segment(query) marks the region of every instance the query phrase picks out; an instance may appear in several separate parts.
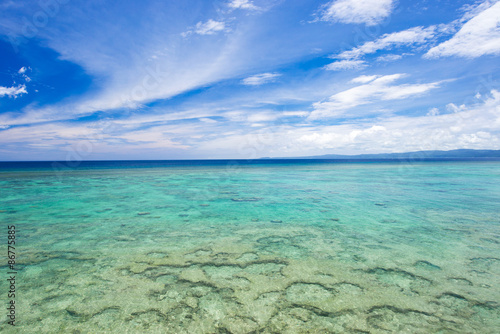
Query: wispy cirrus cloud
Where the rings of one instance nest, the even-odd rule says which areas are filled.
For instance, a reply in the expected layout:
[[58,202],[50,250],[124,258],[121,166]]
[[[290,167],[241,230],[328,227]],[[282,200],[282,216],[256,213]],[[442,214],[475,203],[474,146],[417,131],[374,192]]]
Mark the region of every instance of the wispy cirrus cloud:
[[345,51],[335,56],[337,59],[358,59],[367,54],[373,54],[380,50],[388,50],[396,47],[405,46],[421,45],[429,41],[435,36],[436,28],[435,26],[426,27],[426,28],[419,26],[420,27],[415,27],[405,30],[397,32],[385,34],[373,41],[366,42],[360,46],[347,51]]
[[[50,105],[39,104],[27,105],[22,110],[0,114],[0,123],[6,125],[21,125],[36,122],[58,121],[77,118],[102,111],[131,110],[141,108],[154,101],[168,99],[188,91],[224,80],[239,78],[298,59],[310,52],[309,46],[299,41],[291,52],[280,52],[288,43],[281,30],[274,37],[268,34],[269,29],[274,29],[274,17],[281,17],[282,13],[273,10],[273,6],[266,7],[269,17],[266,22],[258,15],[247,15],[241,11],[228,12],[214,10],[203,14],[205,19],[201,20],[198,12],[186,9],[171,2],[147,2],[147,6],[132,3],[125,6],[107,5],[105,10],[101,10],[90,1],[77,5],[72,2],[66,7],[61,7],[61,13],[50,23],[50,29],[39,29],[37,35],[51,51],[57,52],[57,61],[66,61],[78,65],[93,83],[92,89],[86,89],[82,93],[71,95]],[[22,20],[14,18],[29,15],[31,7],[24,5],[24,12],[16,13],[7,20],[0,22],[0,34],[23,35]],[[115,23],[117,17],[137,22],[133,27],[127,26],[117,31]],[[204,1],[195,1],[192,6],[213,8]],[[181,33],[188,31],[199,38],[183,38]],[[309,41],[311,37],[304,35],[299,40]],[[273,79],[264,77],[256,83]],[[266,62],[262,61],[261,57],[266,57]],[[231,30],[227,25],[230,20]]]
[[389,62],[398,60],[404,57],[402,56],[404,55],[393,54],[390,54],[386,55],[380,56],[375,59],[379,62]]
[[246,0],[232,0],[232,1],[228,3],[228,5],[230,8],[237,9],[256,10],[260,9],[258,8],[260,7],[255,6],[252,1]]
[[326,70],[337,71],[346,70],[357,69],[362,68],[366,66],[366,62],[362,60],[351,60],[347,59],[349,60],[342,60],[334,62],[329,64],[324,67]]
[[373,81],[381,76],[377,75],[362,75],[355,78],[350,81],[352,83],[359,83],[364,84]]
[[[361,85],[348,89],[333,95],[326,102],[317,102],[313,104],[314,109],[309,116],[310,120],[333,117],[349,116],[346,111],[358,106],[365,105],[379,101],[398,100],[422,94],[439,87],[440,83],[436,82],[421,84],[394,84],[394,82],[408,76],[405,74],[391,74],[393,75],[375,76],[361,76],[352,80],[353,83],[363,83]],[[359,116],[357,113],[353,116]]]
[[325,4],[320,14],[320,19],[324,21],[359,24],[363,23],[367,25],[373,25],[377,24],[384,19],[389,16],[394,6],[394,0],[366,0],[362,1],[356,0],[335,0]]
[[486,55],[496,55],[500,54],[500,1],[493,5],[488,1],[479,9],[487,8],[479,12],[463,25],[457,33],[450,39],[432,48],[425,54],[424,58],[433,58],[455,56],[470,58],[474,58]]
[[275,81],[282,74],[276,73],[261,73],[263,74],[259,74],[252,76],[243,79],[241,83],[244,85],[252,86],[256,86],[261,85]]
[[224,31],[226,28],[225,22],[221,21],[217,21],[210,19],[208,21],[204,22],[198,22],[194,27],[183,33],[181,35],[185,37],[190,35],[191,34],[208,35],[212,35],[218,32]]
[[[361,59],[366,55],[374,54],[382,50],[390,50],[402,47],[410,48],[420,46],[426,44],[435,37],[437,28],[436,26],[431,26],[426,28],[422,27],[415,27],[405,30],[397,32],[385,34],[375,40],[366,42],[358,47],[353,48],[329,57],[338,60],[326,66],[325,69],[338,71],[345,70],[357,69],[368,66],[367,62]],[[411,53],[405,52],[401,54],[390,54],[377,57],[377,62],[390,62],[398,60]]]

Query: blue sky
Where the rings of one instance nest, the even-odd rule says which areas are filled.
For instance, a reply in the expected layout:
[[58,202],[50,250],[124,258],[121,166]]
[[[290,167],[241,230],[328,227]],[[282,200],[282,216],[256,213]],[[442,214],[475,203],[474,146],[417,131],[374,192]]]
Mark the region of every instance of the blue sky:
[[500,149],[500,1],[424,0],[362,0],[304,1],[281,0],[161,1],[102,1],[55,0],[25,1],[1,0],[0,8],[0,160],[177,159],[286,157],[325,154],[352,154],[464,148],[483,149]]

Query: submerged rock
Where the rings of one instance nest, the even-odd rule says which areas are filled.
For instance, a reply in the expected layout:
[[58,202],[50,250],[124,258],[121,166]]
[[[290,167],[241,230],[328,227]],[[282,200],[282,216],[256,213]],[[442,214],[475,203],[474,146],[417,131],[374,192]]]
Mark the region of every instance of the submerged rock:
[[150,215],[150,212],[140,212],[137,214],[141,216],[146,215]]
[[102,213],[107,211],[111,211],[113,209],[109,208],[104,208],[106,209],[98,210],[95,212]]
[[283,221],[281,220],[271,220],[271,223],[283,223]]
[[415,263],[414,266],[430,270],[441,270],[441,267],[430,262],[424,260],[420,260]]
[[253,202],[261,200],[263,198],[254,197],[251,197],[247,198],[233,198],[230,200],[237,202]]

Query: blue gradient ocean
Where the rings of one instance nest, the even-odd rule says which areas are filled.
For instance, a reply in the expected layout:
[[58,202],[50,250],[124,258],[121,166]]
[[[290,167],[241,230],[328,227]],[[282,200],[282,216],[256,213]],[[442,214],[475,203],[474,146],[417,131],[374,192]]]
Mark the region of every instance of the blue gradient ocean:
[[[3,252],[7,254],[7,226],[16,226],[16,327],[8,325],[7,310],[0,320],[0,331],[4,333],[421,333],[498,333],[500,324],[500,162],[349,162],[295,161],[104,162],[82,163],[76,168],[66,168],[64,163],[0,163],[0,219],[2,228]],[[0,287],[2,305],[8,305],[7,261],[4,257]]]

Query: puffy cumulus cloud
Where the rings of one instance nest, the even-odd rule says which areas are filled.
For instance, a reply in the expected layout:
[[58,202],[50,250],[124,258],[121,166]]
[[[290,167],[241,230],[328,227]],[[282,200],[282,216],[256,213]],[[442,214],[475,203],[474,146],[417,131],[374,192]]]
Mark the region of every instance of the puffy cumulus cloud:
[[427,116],[434,116],[439,115],[439,109],[434,107],[435,108],[432,108],[428,111]]
[[477,149],[500,149],[500,92],[492,91],[490,97],[474,105],[461,107],[461,111],[442,114],[433,113],[417,117],[403,116],[390,116],[378,119],[374,122],[353,121],[331,126],[319,125],[305,125],[301,127],[292,127],[282,123],[274,124],[268,127],[248,128],[245,133],[240,130],[225,133],[199,144],[195,150],[199,152],[216,152],[217,158],[236,157],[247,159],[258,158],[264,156],[281,157],[304,156],[327,154],[350,154],[417,151],[424,150],[449,150],[462,148]]
[[462,111],[466,109],[466,106],[464,105],[457,106],[457,105],[453,103],[450,103],[446,105],[446,109],[448,112],[452,112],[456,113],[460,111]]
[[388,131],[384,126],[377,125],[365,128],[355,128],[343,126],[334,127],[330,128],[330,132],[315,132],[301,136],[297,139],[297,143],[310,147],[311,145],[321,149],[327,149],[336,148],[361,142],[371,139],[374,136],[379,136],[383,135]]
[[[500,54],[500,1],[495,4],[479,12],[463,25],[459,31],[450,39],[432,48],[426,53],[424,57],[429,58],[434,58],[452,56],[457,56],[461,57],[474,58],[486,55],[496,55]],[[486,6],[480,7],[478,8],[482,9]],[[485,3],[489,5],[489,1]]]
[[342,153],[346,154],[364,152],[374,153],[381,152],[399,152],[425,150],[447,150],[463,148],[478,149],[500,149],[500,92],[493,90],[490,97],[473,106],[462,106],[450,113],[440,114],[437,108],[432,108],[427,115],[418,117],[400,116],[387,117],[378,121],[374,124],[346,124],[305,129],[293,140],[289,138],[298,151],[307,151],[315,154],[336,153]]
[[264,73],[260,74],[248,77],[242,80],[242,84],[252,86],[256,86],[275,81],[275,79],[282,75],[278,73]]
[[19,96],[23,94],[27,94],[26,86],[24,85],[20,85],[16,87],[12,86],[13,87],[6,87],[0,86],[0,97],[4,97],[5,96],[17,98]]
[[366,65],[365,61],[359,60],[340,60],[342,61],[337,61],[329,64],[324,67],[326,70],[337,71],[347,70],[354,69],[359,69],[365,67]]
[[[346,110],[362,105],[373,103],[379,101],[398,100],[425,93],[435,88],[439,87],[440,82],[435,82],[420,84],[394,84],[394,82],[406,76],[405,74],[392,74],[394,75],[376,76],[361,76],[352,80],[353,83],[361,83],[363,84],[338,93],[332,96],[326,102],[318,102],[313,104],[314,109],[308,118],[312,120],[324,118],[343,116],[344,117],[348,116]],[[351,116],[359,116],[356,113]]]
[[305,156],[327,154],[349,154],[416,151],[423,150],[448,150],[461,148],[480,149],[500,149],[500,92],[492,91],[491,96],[471,106],[462,106],[460,111],[440,114],[434,113],[417,117],[403,116],[388,116],[369,122],[355,120],[332,126],[304,124],[300,127],[293,127],[281,122],[265,127],[249,128],[244,132],[240,130],[228,132],[199,144],[195,150],[200,153],[205,152],[216,152],[217,158],[234,157],[249,159],[265,156],[280,157]]
[[393,0],[366,0],[362,1],[356,0],[335,0],[326,4],[321,12],[320,19],[324,21],[360,24],[373,25],[377,24],[390,15],[392,11],[394,2]]
[[18,71],[18,73],[26,82],[30,82],[31,80],[31,78],[27,75],[27,71],[31,71],[31,69],[30,67],[26,67],[22,66]]

